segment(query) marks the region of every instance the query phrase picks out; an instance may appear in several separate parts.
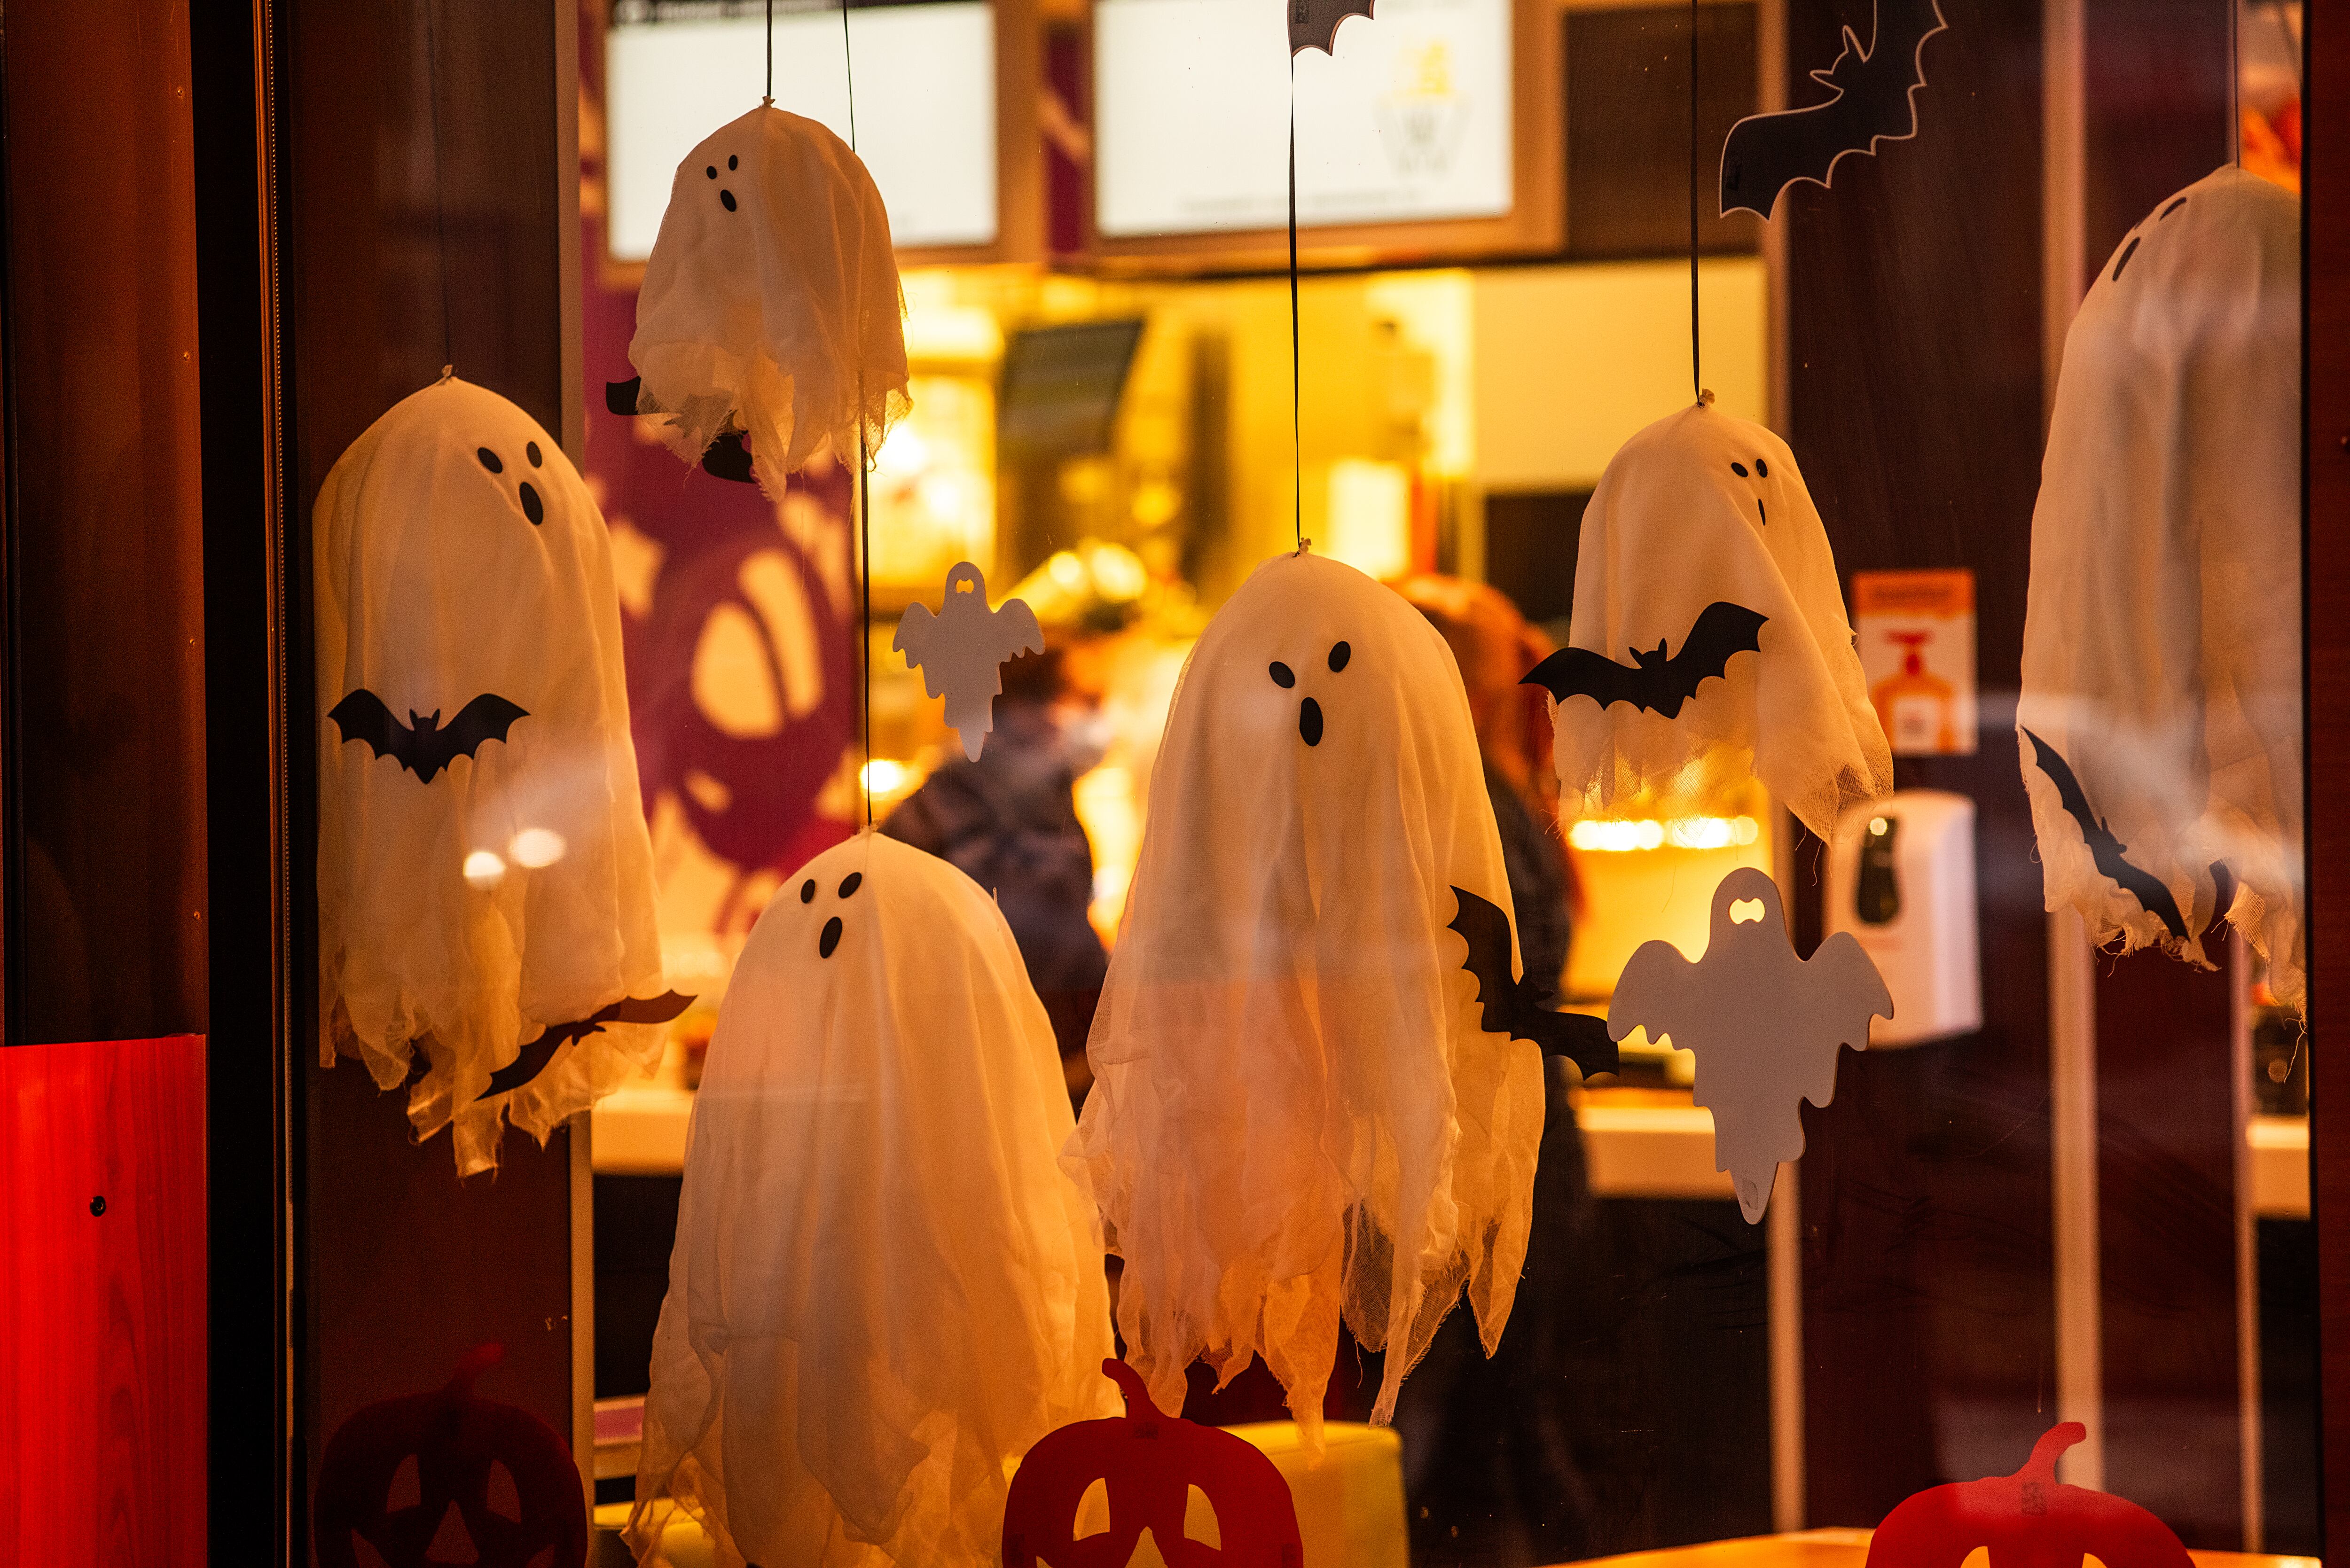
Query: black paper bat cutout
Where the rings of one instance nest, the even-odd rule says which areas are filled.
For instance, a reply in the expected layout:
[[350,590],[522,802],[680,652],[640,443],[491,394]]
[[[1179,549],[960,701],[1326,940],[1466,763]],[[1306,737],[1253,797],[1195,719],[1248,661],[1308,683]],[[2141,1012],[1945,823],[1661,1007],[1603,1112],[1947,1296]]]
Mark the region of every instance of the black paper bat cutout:
[[[700,466],[713,477],[735,483],[753,483],[752,456],[744,445],[742,432],[730,431],[722,432],[701,456]],[[639,406],[641,377],[634,377],[626,381],[606,383],[607,410],[623,418],[651,411]]]
[[2022,731],[2033,746],[2035,763],[2055,785],[2064,810],[2078,823],[2097,870],[2136,897],[2145,909],[2158,916],[2174,939],[2184,941],[2189,934],[2171,891],[2161,880],[2127,861],[2123,854],[2126,847],[2093,812],[2081,784],[2066,761],[2054,749],[2030,730]]
[[1311,47],[1332,54],[1337,26],[1348,16],[1357,16],[1371,18],[1373,0],[1288,0],[1289,39],[1293,56]]
[[1750,116],[1735,124],[1725,140],[1721,171],[1721,206],[1723,215],[1742,208],[1768,220],[1783,188],[1801,180],[1829,186],[1835,163],[1847,154],[1874,153],[1879,141],[1907,140],[1917,133],[1913,92],[1925,85],[1921,52],[1927,39],[1947,27],[1936,0],[1877,0],[1872,42],[1865,51],[1850,26],[1843,30],[1844,49],[1828,69],[1810,72],[1813,78],[1832,89],[1832,98],[1806,108]]
[[1561,703],[1575,694],[1589,697],[1603,707],[1625,701],[1674,719],[1705,680],[1724,676],[1730,658],[1742,651],[1759,651],[1758,632],[1769,618],[1728,601],[1714,601],[1700,612],[1679,650],[1668,658],[1663,639],[1652,652],[1631,649],[1634,663],[1628,666],[1586,649],[1565,647],[1545,657],[1520,683],[1542,685]]
[[695,999],[672,992],[650,999],[625,998],[584,1019],[550,1027],[521,1048],[515,1061],[494,1073],[477,1100],[520,1088],[542,1073],[561,1047],[600,1032],[606,1023],[663,1023],[679,1017]]
[[1536,1001],[1534,985],[1514,977],[1509,917],[1492,902],[1454,886],[1458,912],[1448,929],[1461,935],[1469,948],[1462,968],[1479,981],[1478,1001],[1482,1004],[1483,1030],[1533,1042],[1546,1054],[1567,1056],[1587,1075],[1617,1071],[1620,1054],[1603,1018],[1548,1009]]
[[511,725],[528,711],[496,694],[483,694],[470,701],[445,728],[439,725],[440,709],[421,719],[412,709],[403,725],[377,695],[362,687],[348,694],[329,713],[341,731],[344,742],[365,741],[378,758],[390,756],[427,784],[458,756],[472,757],[484,741],[506,741]]

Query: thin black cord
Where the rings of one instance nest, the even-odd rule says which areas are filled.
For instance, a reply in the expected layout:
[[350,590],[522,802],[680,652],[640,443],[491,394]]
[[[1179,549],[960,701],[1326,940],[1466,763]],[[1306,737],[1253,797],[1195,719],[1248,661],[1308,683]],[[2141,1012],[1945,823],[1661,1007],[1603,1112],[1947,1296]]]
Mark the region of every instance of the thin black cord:
[[[872,657],[869,479],[871,465],[860,368],[858,410],[858,465],[854,480],[858,509],[858,556],[860,594],[860,618],[858,625],[860,682],[860,764],[858,775],[867,828],[875,826],[870,766],[872,761],[871,667]],[[848,140],[852,153],[856,151],[857,138],[854,99],[853,52],[850,40],[849,0],[842,0],[843,55],[847,105]],[[771,17],[773,0],[767,0]]]
[[764,103],[773,105],[773,67],[774,47],[773,26],[774,23],[773,0],[766,0],[765,10],[765,84]]
[[427,55],[427,83],[432,156],[432,181],[436,238],[436,265],[439,276],[443,333],[444,374],[454,366],[442,176],[442,144],[437,88],[437,48],[433,21],[434,0],[421,0]]
[[1300,339],[1295,48],[1290,55],[1290,115],[1288,157],[1287,229],[1293,371],[1294,541],[1299,552],[1305,548],[1302,529],[1303,457],[1302,452],[1302,379]]
[[2241,0],[2225,0],[2229,9],[2229,82],[2230,135],[2232,163],[2241,169],[2242,161],[2242,130],[2240,94],[2241,90],[2240,38]]
[[1699,253],[1700,240],[1699,85],[1698,64],[1699,0],[1690,0],[1689,48],[1690,59],[1690,128],[1689,205],[1690,344],[1693,394],[1701,405],[1703,398],[1700,349]]

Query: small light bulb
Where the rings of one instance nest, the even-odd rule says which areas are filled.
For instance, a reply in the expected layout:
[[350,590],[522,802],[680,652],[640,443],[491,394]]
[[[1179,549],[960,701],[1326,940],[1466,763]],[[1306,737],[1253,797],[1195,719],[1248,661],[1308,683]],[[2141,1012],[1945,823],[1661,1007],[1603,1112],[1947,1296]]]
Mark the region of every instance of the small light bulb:
[[477,889],[486,890],[496,886],[503,878],[506,868],[504,861],[492,850],[481,849],[468,854],[463,862],[462,872],[465,880]]
[[565,839],[553,830],[541,827],[529,827],[517,833],[508,848],[513,862],[536,870],[550,866],[563,857],[567,848]]

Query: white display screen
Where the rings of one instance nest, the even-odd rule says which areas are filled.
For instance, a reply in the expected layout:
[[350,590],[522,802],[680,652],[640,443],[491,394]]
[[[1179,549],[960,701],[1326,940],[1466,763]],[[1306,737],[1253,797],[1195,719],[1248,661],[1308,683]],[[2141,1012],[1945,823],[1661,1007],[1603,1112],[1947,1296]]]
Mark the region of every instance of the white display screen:
[[[1301,226],[1500,217],[1513,210],[1512,0],[1378,0],[1375,18],[1349,18],[1338,27],[1335,56],[1310,49],[1295,57],[1295,119],[1299,222]],[[1096,229],[1110,238],[1285,226],[1291,95],[1284,6],[1263,0],[1098,0],[1095,9]]]
[[[855,72],[856,146],[888,206],[893,241],[899,248],[992,244],[999,234],[993,8],[984,0],[936,0],[932,2],[850,10],[847,52]],[[759,14],[711,19],[667,19],[660,5],[621,5],[608,36],[606,98],[609,250],[618,260],[641,260],[650,253],[679,163],[708,134],[759,104],[765,80],[766,30]],[[819,120],[846,140],[851,133],[841,11],[779,8],[774,25],[774,96],[780,108]]]

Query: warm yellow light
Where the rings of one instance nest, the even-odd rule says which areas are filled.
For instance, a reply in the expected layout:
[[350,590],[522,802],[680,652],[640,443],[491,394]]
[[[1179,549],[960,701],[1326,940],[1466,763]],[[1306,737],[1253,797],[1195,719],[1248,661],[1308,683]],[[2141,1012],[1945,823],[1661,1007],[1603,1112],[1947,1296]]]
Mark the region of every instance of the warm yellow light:
[[1616,853],[1657,849],[1669,842],[1677,848],[1712,850],[1753,845],[1759,836],[1759,826],[1752,817],[1742,815],[1733,819],[1706,816],[1678,818],[1666,822],[1654,819],[1586,819],[1575,822],[1568,831],[1568,843],[1580,851]]
[[509,856],[513,862],[532,869],[542,868],[561,859],[568,847],[562,836],[552,830],[541,827],[528,827],[517,833],[509,846]]
[[868,794],[877,797],[891,795],[909,781],[911,771],[905,763],[887,758],[874,758],[866,763],[860,772],[860,786]]
[[1888,826],[1887,820],[1881,816],[1873,816],[1868,826],[1868,832],[1871,836],[1882,836],[1887,832]]
[[503,878],[506,868],[504,860],[493,851],[477,850],[469,854],[463,862],[462,872],[466,881],[477,889],[486,890],[497,885]]

